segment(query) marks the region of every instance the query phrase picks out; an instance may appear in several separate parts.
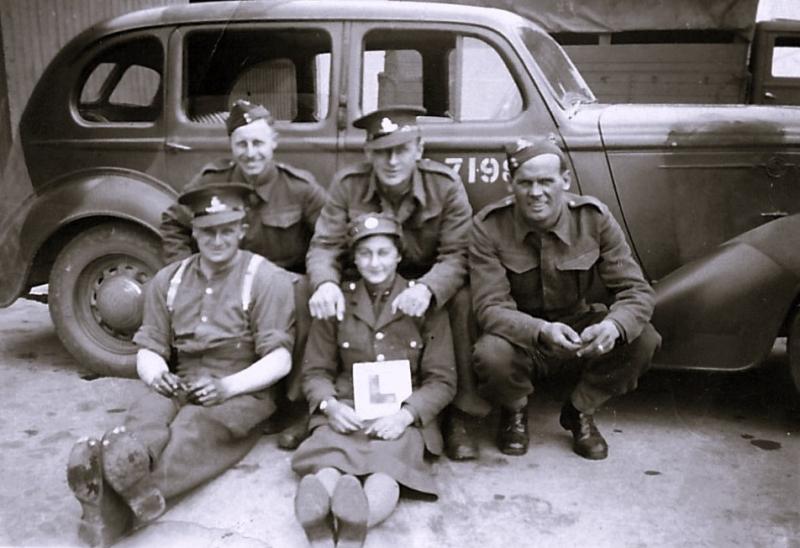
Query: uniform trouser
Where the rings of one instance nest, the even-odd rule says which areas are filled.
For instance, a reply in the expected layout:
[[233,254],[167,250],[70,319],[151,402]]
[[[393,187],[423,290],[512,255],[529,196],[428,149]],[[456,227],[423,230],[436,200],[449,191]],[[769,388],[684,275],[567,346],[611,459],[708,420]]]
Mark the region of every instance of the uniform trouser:
[[[579,380],[571,395],[571,401],[578,410],[587,413],[592,413],[611,397],[635,390],[639,378],[648,368],[654,354],[660,345],[661,337],[649,322],[637,339],[629,342],[618,341],[611,351],[596,358],[586,359],[562,360],[548,355],[535,346],[525,348],[515,345],[496,335],[484,334],[475,344],[474,359],[480,394],[497,405],[507,405],[531,394],[534,389],[531,377],[540,377],[562,366],[577,365],[580,369]],[[604,319],[608,312],[595,310],[564,321],[579,333],[586,327]]]
[[311,317],[308,302],[310,298],[310,287],[307,275],[295,274],[295,280],[293,284],[295,304],[295,340],[292,355],[292,366],[289,375],[281,381],[284,387],[286,397],[293,402],[300,400],[302,396],[302,362],[311,322]]
[[475,416],[485,416],[491,409],[490,404],[479,395],[476,375],[473,366],[473,345],[477,337],[477,327],[471,305],[471,297],[469,286],[464,286],[456,293],[446,305],[449,317],[453,341],[458,379],[457,384],[457,392],[452,404],[456,408],[465,413]]
[[[260,430],[255,428],[275,411],[275,404],[270,389],[251,395],[236,396],[218,405],[207,407],[191,404],[182,405],[174,398],[168,398],[151,391],[133,404],[125,421],[126,428],[147,448],[152,460],[152,474],[157,486],[167,499],[183,493],[220,474],[241,460],[252,448],[260,437]],[[192,367],[195,363],[178,362],[180,371],[192,370],[196,373],[213,371],[203,368],[198,371]],[[206,362],[205,357],[196,361]]]

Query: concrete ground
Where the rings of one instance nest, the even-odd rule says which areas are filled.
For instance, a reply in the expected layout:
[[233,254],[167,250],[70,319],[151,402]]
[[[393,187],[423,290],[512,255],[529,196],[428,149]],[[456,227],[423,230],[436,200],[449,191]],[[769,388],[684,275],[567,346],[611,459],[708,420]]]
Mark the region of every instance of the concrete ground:
[[[483,456],[477,461],[456,464],[443,457],[436,466],[442,496],[438,502],[403,499],[394,516],[370,533],[366,547],[548,547],[731,546],[800,547],[800,400],[793,391],[783,358],[755,371],[728,375],[655,371],[646,374],[638,391],[615,401],[598,414],[598,424],[611,446],[607,461],[588,462],[570,452],[570,438],[556,423],[565,385],[554,383],[539,391],[530,408],[531,449],[524,457],[505,457],[493,447],[494,416],[477,426]],[[120,422],[131,401],[144,389],[138,381],[95,377],[79,367],[59,344],[44,304],[23,300],[0,312],[0,469],[0,545],[78,545],[76,531],[80,508],[65,483],[65,462],[74,439],[84,435],[97,435]],[[292,503],[297,480],[290,468],[290,454],[277,449],[275,435],[267,435],[237,467],[178,501],[156,523],[122,540],[118,546],[283,547],[305,546],[305,537],[293,517]]]

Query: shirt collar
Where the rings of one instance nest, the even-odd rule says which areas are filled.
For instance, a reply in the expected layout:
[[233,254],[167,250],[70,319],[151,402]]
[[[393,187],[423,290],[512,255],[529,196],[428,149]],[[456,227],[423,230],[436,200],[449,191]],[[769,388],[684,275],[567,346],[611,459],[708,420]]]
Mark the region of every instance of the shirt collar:
[[545,231],[538,230],[526,221],[515,205],[514,210],[513,221],[515,238],[518,243],[522,243],[529,233],[540,234],[545,233],[553,233],[568,246],[572,243],[572,232],[570,224],[570,215],[567,213],[568,205],[566,200],[563,201],[556,224]]
[[[412,171],[411,192],[412,194],[423,208],[426,206],[427,201],[421,173],[417,167]],[[372,199],[377,192],[378,186],[378,181],[374,169],[370,171],[370,174],[365,199],[368,201]]]

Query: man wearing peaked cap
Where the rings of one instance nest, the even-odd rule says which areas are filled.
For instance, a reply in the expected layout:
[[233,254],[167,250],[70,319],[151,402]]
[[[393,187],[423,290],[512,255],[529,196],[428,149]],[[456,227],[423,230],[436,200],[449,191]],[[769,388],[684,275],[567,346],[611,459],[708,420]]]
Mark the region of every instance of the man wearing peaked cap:
[[447,454],[454,459],[476,458],[477,447],[464,428],[465,414],[479,415],[489,410],[488,404],[477,395],[471,361],[470,297],[466,286],[468,237],[472,212],[461,179],[447,166],[422,157],[423,144],[417,118],[426,111],[418,107],[393,106],[379,109],[353,121],[354,126],[366,130],[365,151],[367,162],[347,167],[337,173],[329,189],[330,198],[321,213],[310,245],[306,263],[313,294],[309,302],[312,316],[318,318],[343,317],[346,302],[339,283],[348,276],[346,254],[348,242],[347,225],[361,213],[382,213],[392,214],[403,228],[402,242],[404,250],[398,273],[416,283],[400,293],[392,303],[393,307],[412,317],[422,317],[429,308],[446,308],[451,322],[459,380],[459,390],[446,423]]
[[[611,397],[633,390],[660,344],[660,337],[649,322],[654,308],[654,293],[634,259],[623,232],[605,205],[595,198],[568,193],[572,178],[564,154],[556,144],[546,139],[520,139],[506,147],[513,195],[486,207],[474,217],[470,247],[470,276],[474,309],[482,334],[475,346],[475,366],[482,395],[502,408],[498,445],[502,452],[513,455],[525,454],[529,444],[526,403],[533,390],[532,378],[571,364],[581,369],[579,382],[563,406],[559,424],[573,435],[573,451],[587,459],[604,459],[607,455],[608,445],[594,424],[593,413]],[[589,300],[596,279],[614,296],[610,306]]]
[[91,545],[108,545],[127,530],[133,516],[142,524],[155,520],[166,510],[166,502],[218,476],[245,456],[260,438],[259,425],[276,410],[273,386],[290,371],[295,328],[291,274],[253,253],[238,248],[245,233],[245,204],[253,188],[239,183],[209,181],[180,195],[179,202],[187,207],[199,252],[162,268],[146,285],[142,324],[133,339],[137,347],[137,374],[150,390],[130,407],[124,423],[106,432],[102,438],[84,438],[75,443],[68,460],[68,483],[83,507],[80,537]]
[[[298,274],[294,287],[296,299],[297,327],[296,347],[293,355],[294,369],[286,382],[288,399],[295,402],[300,396],[299,368],[310,322],[307,305],[310,292],[305,274],[305,257],[318,215],[327,198],[326,192],[308,172],[273,160],[278,139],[269,110],[262,106],[238,99],[232,106],[226,124],[230,140],[232,159],[217,160],[204,166],[196,177],[185,188],[190,189],[210,180],[248,184],[253,190],[248,209],[247,231],[242,241],[242,248],[260,254],[279,266]],[[196,249],[196,244],[192,238],[188,210],[176,203],[163,214],[161,228],[164,259],[170,262],[186,257]],[[307,416],[279,435],[278,445],[289,450],[295,448],[307,433]],[[306,407],[298,402],[297,411],[302,412]]]

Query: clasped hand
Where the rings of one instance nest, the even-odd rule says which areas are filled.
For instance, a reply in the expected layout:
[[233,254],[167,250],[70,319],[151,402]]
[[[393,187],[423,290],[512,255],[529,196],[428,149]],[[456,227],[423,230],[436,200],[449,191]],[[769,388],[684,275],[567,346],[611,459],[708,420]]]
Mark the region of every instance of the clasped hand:
[[582,358],[591,358],[600,356],[609,352],[614,348],[617,339],[621,335],[615,323],[607,319],[587,327],[579,334],[568,325],[558,322],[552,322],[545,325],[540,331],[539,340],[544,345],[548,352],[561,359],[567,359],[575,357]]
[[399,438],[408,426],[413,423],[413,416],[403,408],[396,413],[378,419],[364,429],[364,422],[358,416],[352,407],[336,400],[331,400],[326,412],[329,424],[334,431],[343,434],[349,434],[363,429],[368,436],[385,440],[393,440]]
[[201,377],[189,382],[185,382],[177,375],[168,371],[165,371],[153,379],[151,386],[156,392],[166,397],[178,397],[183,393],[190,402],[205,406],[210,406],[220,404],[228,398],[221,380],[210,377]]

